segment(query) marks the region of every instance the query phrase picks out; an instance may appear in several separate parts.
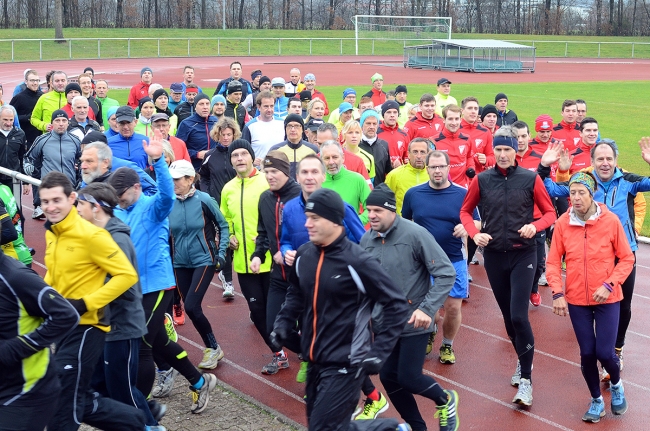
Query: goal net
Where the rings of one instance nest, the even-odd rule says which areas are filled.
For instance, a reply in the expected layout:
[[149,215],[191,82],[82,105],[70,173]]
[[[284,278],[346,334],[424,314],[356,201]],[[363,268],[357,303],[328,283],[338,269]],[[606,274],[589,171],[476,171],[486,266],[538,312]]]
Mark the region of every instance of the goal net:
[[354,15],[353,20],[355,27],[355,35],[357,51],[358,56],[359,41],[372,39],[379,40],[420,40],[443,39],[451,39],[452,17],[427,17],[405,16]]

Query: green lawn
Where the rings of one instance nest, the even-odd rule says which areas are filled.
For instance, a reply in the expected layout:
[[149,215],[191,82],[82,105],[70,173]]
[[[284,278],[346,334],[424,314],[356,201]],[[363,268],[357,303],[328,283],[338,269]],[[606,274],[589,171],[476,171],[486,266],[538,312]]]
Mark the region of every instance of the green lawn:
[[[188,55],[188,38],[244,38],[240,40],[191,40],[189,50],[191,56],[259,55],[355,55],[354,31],[337,30],[308,31],[292,30],[206,30],[166,29],[162,32],[154,29],[71,29],[64,29],[64,37],[88,39],[72,41],[72,59],[98,58],[98,50],[101,58],[110,58],[172,57]],[[632,45],[627,42],[637,42],[634,47],[634,58],[650,58],[650,37],[619,37],[556,36],[487,34],[483,35],[456,33],[453,38],[486,38],[517,41],[531,46],[534,39],[538,57],[554,56],[587,57],[597,57],[600,43],[600,57],[629,58],[632,54]],[[68,59],[70,55],[70,44],[26,39],[53,39],[53,29],[8,29],[0,32],[0,62],[21,61]],[[359,53],[365,55],[403,55],[403,42],[387,40],[360,41]],[[168,38],[181,38],[177,40],[160,41],[160,47],[156,40],[131,40],[130,45],[126,38],[154,38],[163,35]],[[290,40],[294,38],[312,38],[311,44],[308,40]],[[344,38],[337,40],[318,40],[318,38]],[[107,40],[107,38],[120,38],[123,40]],[[568,45],[560,41],[569,41]]]

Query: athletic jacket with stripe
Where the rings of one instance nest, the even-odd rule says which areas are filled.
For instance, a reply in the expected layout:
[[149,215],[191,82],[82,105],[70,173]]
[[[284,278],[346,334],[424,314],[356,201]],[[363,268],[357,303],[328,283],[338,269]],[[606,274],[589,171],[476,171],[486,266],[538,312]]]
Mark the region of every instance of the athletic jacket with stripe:
[[53,131],[43,135],[37,139],[24,157],[24,161],[23,168],[26,174],[35,178],[42,178],[50,172],[55,171],[61,172],[66,175],[73,185],[77,185],[79,181],[79,177],[77,168],[81,152],[81,140],[76,136],[67,131],[62,134]]
[[442,132],[436,137],[434,142],[436,150],[447,152],[449,159],[451,181],[463,187],[467,188],[471,179],[467,176],[468,169],[475,169],[474,147],[470,141],[469,135],[459,128],[454,134],[445,127]]
[[[376,357],[383,361],[389,356],[409,317],[406,298],[378,261],[359,246],[348,240],[343,232],[336,240],[327,246],[321,247],[309,242],[300,247],[289,279],[290,283],[285,303],[276,319],[274,328],[281,328],[288,333],[295,325],[296,320],[302,316],[301,353],[311,362],[324,366],[350,367],[356,365],[366,357]],[[374,334],[374,343],[370,324],[371,314],[376,303],[383,307],[383,327]]]
[[280,151],[288,157],[290,165],[290,177],[295,180],[296,178],[296,171],[298,163],[308,154],[319,154],[319,147],[304,140],[300,140],[296,145],[287,140],[284,141],[272,146],[268,152],[276,150]]
[[50,345],[58,342],[77,325],[79,318],[77,311],[58,293],[29,268],[0,252],[0,405],[31,406],[41,397],[49,397],[60,389],[56,371],[51,360]]

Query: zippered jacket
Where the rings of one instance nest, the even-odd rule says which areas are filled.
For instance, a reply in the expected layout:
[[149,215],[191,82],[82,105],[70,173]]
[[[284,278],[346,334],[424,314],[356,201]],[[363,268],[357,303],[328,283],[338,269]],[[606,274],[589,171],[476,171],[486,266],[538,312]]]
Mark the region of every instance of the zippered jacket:
[[[11,170],[22,172],[23,158],[26,152],[27,148],[25,132],[21,129],[13,128],[6,137],[3,133],[0,133],[0,166],[4,167]],[[2,180],[12,181],[11,178],[5,176]]]
[[148,157],[143,147],[143,140],[149,143],[149,138],[143,134],[134,133],[131,137],[126,138],[119,134],[112,137],[108,138],[108,144],[112,151],[113,156],[130,161],[138,165],[139,168],[146,170],[148,165]]
[[217,118],[211,115],[207,117],[201,117],[198,113],[194,113],[179,124],[178,129],[175,136],[185,142],[189,154],[194,167],[197,172],[203,161],[197,158],[197,153],[200,151],[210,150],[216,146],[216,142],[210,137],[210,132],[217,121]]
[[222,191],[226,183],[236,177],[236,172],[231,163],[228,154],[228,148],[217,143],[216,147],[207,152],[200,168],[198,172],[200,177],[200,187],[202,191],[206,192],[215,199],[219,206],[221,203],[221,197]]
[[33,109],[31,116],[31,124],[43,133],[47,133],[47,125],[51,123],[51,118],[53,112],[64,107],[67,103],[67,98],[63,92],[60,93],[53,90],[41,95]]
[[42,178],[50,172],[55,171],[64,173],[70,180],[72,184],[76,186],[79,181],[79,177],[77,169],[78,164],[81,154],[81,142],[76,136],[66,131],[62,135],[52,131],[38,138],[24,157],[24,170],[26,174],[35,178]]

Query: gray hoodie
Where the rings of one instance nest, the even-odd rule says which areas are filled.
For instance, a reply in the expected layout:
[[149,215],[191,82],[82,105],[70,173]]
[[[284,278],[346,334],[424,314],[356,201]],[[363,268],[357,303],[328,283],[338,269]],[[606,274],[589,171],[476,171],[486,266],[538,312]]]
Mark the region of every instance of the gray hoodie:
[[[127,340],[141,337],[147,333],[145,315],[142,304],[142,293],[139,281],[110,304],[110,323],[111,329],[106,337],[106,341],[114,341]],[[116,217],[112,217],[108,222],[105,227],[112,237],[129,259],[136,271],[138,267],[134,246],[130,238],[130,227]]]
[[[409,303],[409,318],[417,308],[433,318],[437,310],[442,306],[454,284],[456,276],[455,269],[446,254],[427,230],[413,222],[397,215],[393,224],[383,236],[372,229],[365,233],[360,242],[360,246],[373,256],[378,259],[382,267],[402,290]],[[433,323],[427,328],[414,329],[413,325],[407,323],[401,337],[433,332]],[[372,318],[374,332],[382,326],[382,309],[376,304]],[[430,283],[433,276],[434,284]]]

